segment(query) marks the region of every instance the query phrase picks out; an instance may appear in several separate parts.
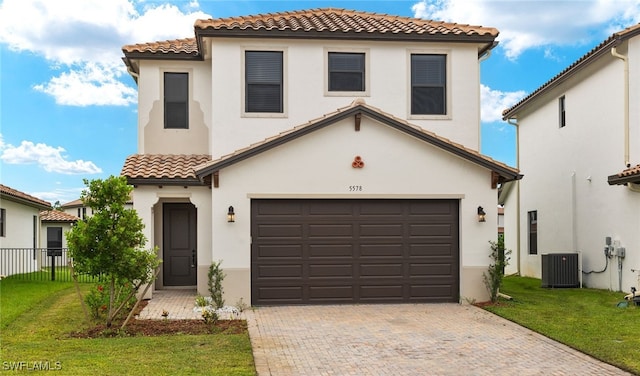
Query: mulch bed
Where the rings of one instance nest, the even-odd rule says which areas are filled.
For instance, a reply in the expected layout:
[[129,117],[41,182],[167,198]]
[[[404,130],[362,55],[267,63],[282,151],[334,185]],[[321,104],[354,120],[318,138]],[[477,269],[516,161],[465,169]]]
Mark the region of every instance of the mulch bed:
[[[171,319],[153,320],[147,320],[131,319],[123,331],[119,330],[123,320],[113,322],[111,328],[107,328],[105,324],[101,324],[80,332],[69,334],[74,338],[99,338],[129,336],[148,336],[171,335],[189,335],[212,334],[242,334],[247,332],[247,324],[245,320],[220,320],[213,324],[208,324],[201,320],[175,320]],[[136,313],[140,312],[147,302],[145,301],[137,308]]]

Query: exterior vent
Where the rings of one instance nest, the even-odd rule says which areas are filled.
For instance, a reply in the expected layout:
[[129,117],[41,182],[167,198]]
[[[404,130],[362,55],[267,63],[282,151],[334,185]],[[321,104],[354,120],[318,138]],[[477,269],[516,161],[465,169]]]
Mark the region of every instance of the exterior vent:
[[542,287],[559,288],[574,288],[579,287],[579,278],[578,257],[578,253],[556,253],[552,254],[542,254]]

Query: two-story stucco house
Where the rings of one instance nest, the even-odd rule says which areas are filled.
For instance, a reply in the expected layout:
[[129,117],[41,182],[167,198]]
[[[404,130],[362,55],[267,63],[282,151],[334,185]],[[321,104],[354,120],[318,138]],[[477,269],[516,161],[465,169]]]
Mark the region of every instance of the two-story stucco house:
[[504,113],[504,119],[518,125],[518,167],[527,172],[527,178],[512,185],[506,198],[507,221],[505,228],[507,248],[514,249],[515,265],[522,275],[541,277],[541,255],[567,252],[580,254],[583,282],[590,287],[628,291],[631,285],[636,287],[640,266],[640,164],[640,100],[640,24],[611,36]]
[[[317,9],[233,18],[196,20],[194,38],[124,46],[124,61],[139,87],[138,154],[128,157],[121,172],[134,187],[134,206],[144,220],[150,246],[158,246],[163,265],[155,289],[196,285],[200,293],[207,294],[207,270],[212,261],[223,261],[225,300],[231,305],[240,298],[255,305],[396,302],[455,302],[488,297],[481,278],[490,262],[488,240],[496,240],[497,185],[521,178],[517,170],[479,154],[480,135],[479,63],[496,44],[497,29],[337,9]],[[479,212],[486,213],[486,222],[479,222]]]
[[0,184],[0,274],[7,275],[21,273],[27,270],[36,270],[38,256],[36,250],[40,241],[40,223],[39,211],[52,208],[50,203],[10,187]]

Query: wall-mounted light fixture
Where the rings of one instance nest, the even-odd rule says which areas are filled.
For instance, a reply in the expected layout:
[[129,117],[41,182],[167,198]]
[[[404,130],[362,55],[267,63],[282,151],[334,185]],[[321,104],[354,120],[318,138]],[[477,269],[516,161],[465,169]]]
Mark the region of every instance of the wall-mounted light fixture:
[[478,206],[477,213],[478,218],[478,222],[486,222],[486,214],[485,212],[481,206]]
[[227,221],[231,223],[231,222],[235,222],[235,214],[233,206],[229,206],[227,216]]

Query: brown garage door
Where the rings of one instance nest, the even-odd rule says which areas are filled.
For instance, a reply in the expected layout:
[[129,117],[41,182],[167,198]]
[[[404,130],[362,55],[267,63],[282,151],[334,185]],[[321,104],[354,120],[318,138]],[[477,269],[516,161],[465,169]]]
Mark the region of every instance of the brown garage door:
[[458,302],[459,283],[458,200],[299,200],[261,199],[252,201],[252,248],[251,253],[252,305],[261,305],[360,303],[437,302]]

